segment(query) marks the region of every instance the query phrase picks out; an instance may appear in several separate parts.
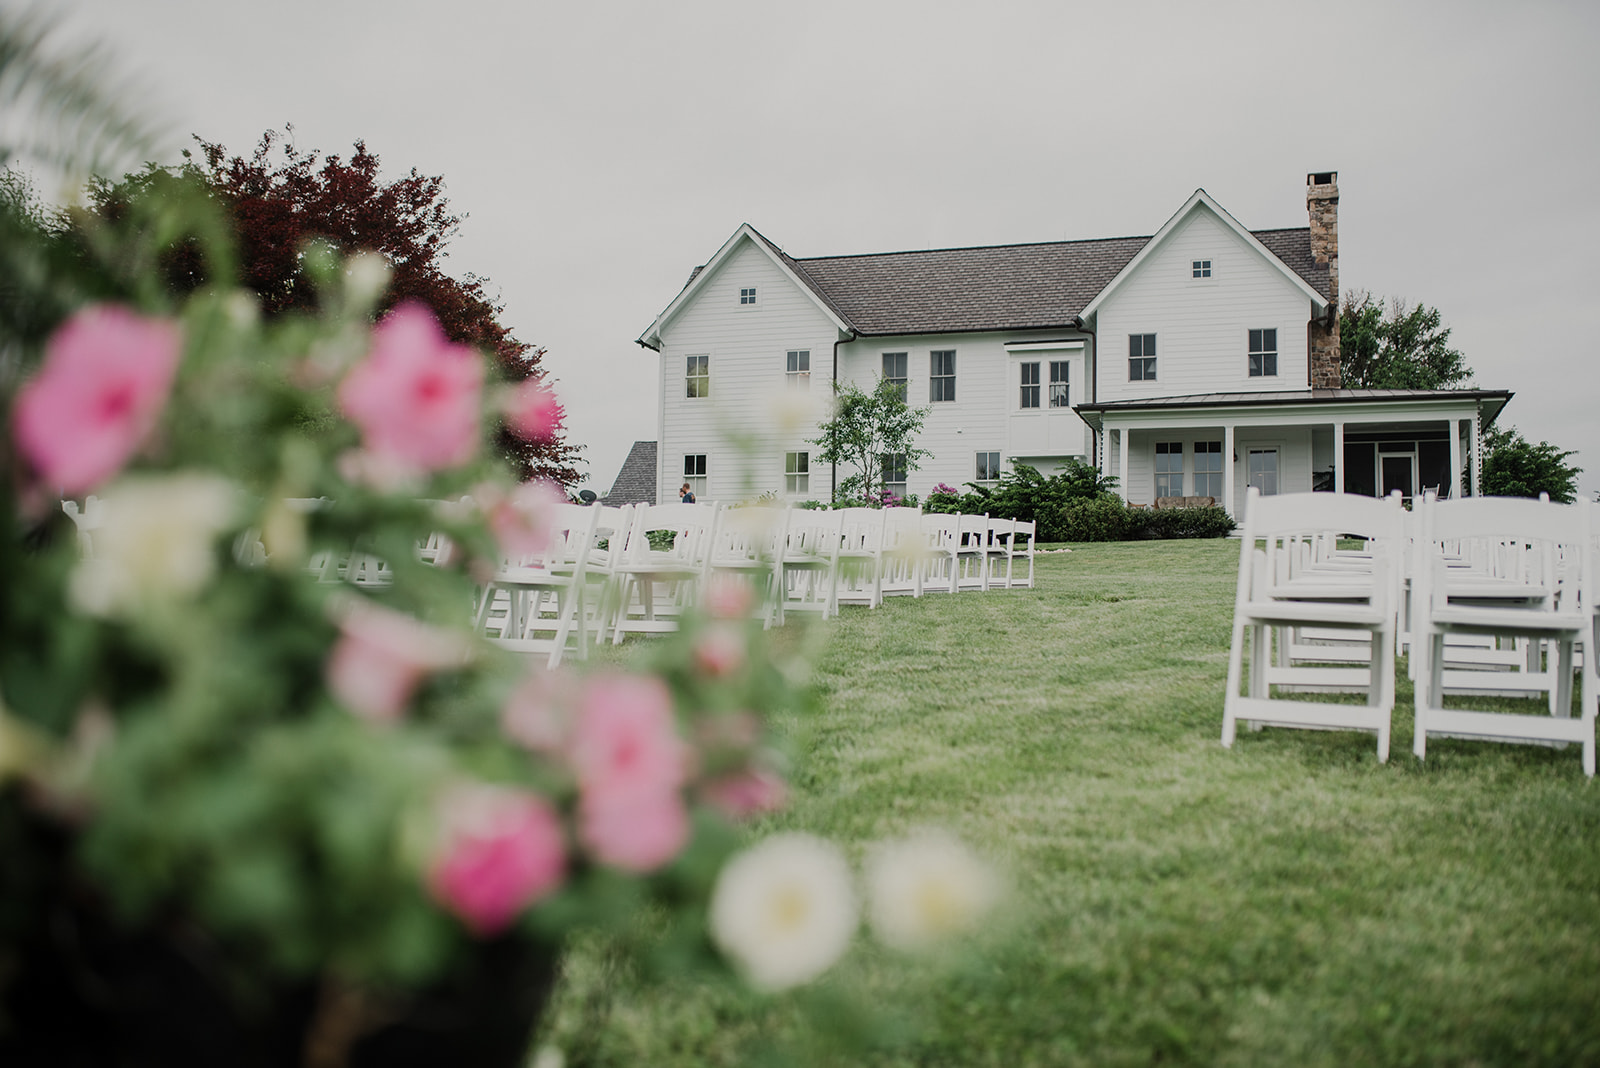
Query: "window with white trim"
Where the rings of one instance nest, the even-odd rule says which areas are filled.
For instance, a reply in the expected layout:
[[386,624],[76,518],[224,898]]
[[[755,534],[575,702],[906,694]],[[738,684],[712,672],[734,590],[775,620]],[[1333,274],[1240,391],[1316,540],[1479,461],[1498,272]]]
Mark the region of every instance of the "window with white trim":
[[707,477],[707,454],[686,454],[684,458],[684,470],[683,481],[689,485],[697,500],[705,494]]
[[1184,476],[1184,442],[1156,442],[1155,447],[1155,497],[1159,499],[1165,497],[1183,497]]
[[956,400],[956,350],[930,350],[930,402],[952,401]]
[[757,302],[757,291],[755,287],[740,287],[739,302],[740,306],[754,306]]
[[1036,409],[1040,407],[1041,396],[1040,381],[1040,363],[1035,362],[1020,363],[1020,400],[1019,407],[1025,409]]
[[1050,376],[1049,407],[1054,408],[1070,408],[1069,374],[1070,368],[1070,361],[1050,361]]
[[1221,502],[1223,496],[1223,458],[1221,441],[1196,441],[1193,446],[1194,486],[1194,495],[1204,497],[1209,496]]
[[809,389],[810,377],[810,350],[789,350],[786,354],[786,366],[787,384],[792,388]]
[[1129,381],[1156,381],[1156,334],[1150,334],[1134,334],[1129,336]]
[[899,497],[904,497],[906,493],[907,473],[907,458],[905,453],[894,452],[880,454],[883,488]]
[[1000,453],[995,451],[976,452],[975,477],[974,482],[981,483],[993,484],[998,482],[1001,473],[1000,462]]
[[1277,329],[1252,329],[1248,331],[1249,358],[1248,375],[1252,377],[1275,377],[1277,373]]
[[1202,278],[1210,278],[1212,273],[1212,264],[1210,259],[1192,261],[1192,277],[1197,279]]
[[689,355],[687,359],[686,380],[686,397],[691,398],[709,397],[709,355]]
[[908,352],[887,352],[882,354],[882,378],[887,381],[897,385],[902,401],[908,397]]
[[808,453],[804,451],[785,453],[785,493],[791,495],[804,495],[809,493],[809,480]]

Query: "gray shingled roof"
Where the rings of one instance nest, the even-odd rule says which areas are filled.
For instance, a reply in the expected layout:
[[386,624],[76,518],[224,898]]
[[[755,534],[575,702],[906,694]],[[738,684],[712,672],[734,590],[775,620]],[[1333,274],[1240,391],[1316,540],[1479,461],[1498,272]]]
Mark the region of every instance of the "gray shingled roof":
[[[768,246],[842,320],[864,336],[1068,326],[1152,238],[1148,236],[794,259],[759,233]],[[1308,228],[1254,231],[1264,246],[1325,297],[1332,297],[1327,268],[1313,265]],[[696,268],[689,277],[691,283],[703,268]]]
[[606,504],[615,506],[624,504],[643,503],[654,505],[656,501],[657,441],[635,441],[608,493],[603,498]]
[[1397,389],[1341,388],[1279,391],[1235,392],[1144,398],[1075,405],[1076,410],[1089,412],[1204,407],[1249,406],[1341,402],[1367,402],[1425,400],[1509,400],[1513,395],[1512,391],[1479,389]]

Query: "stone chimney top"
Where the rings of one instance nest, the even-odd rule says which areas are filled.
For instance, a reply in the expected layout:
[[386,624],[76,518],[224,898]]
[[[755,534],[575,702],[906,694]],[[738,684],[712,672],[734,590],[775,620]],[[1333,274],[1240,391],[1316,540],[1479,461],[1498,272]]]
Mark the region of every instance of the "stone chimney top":
[[1327,323],[1311,327],[1310,383],[1313,388],[1340,388],[1342,384],[1340,361],[1340,339],[1337,307],[1339,298],[1338,245],[1337,215],[1339,198],[1336,171],[1308,173],[1307,178],[1307,203],[1310,225],[1310,249],[1314,264],[1327,268],[1332,301]]

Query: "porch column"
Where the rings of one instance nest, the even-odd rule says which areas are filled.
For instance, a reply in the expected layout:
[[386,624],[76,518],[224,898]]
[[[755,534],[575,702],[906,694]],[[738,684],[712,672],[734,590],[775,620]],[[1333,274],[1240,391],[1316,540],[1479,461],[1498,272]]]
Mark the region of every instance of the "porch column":
[[1461,421],[1453,418],[1449,422],[1450,430],[1449,435],[1451,479],[1448,496],[1452,498],[1460,496],[1461,472],[1461,463],[1462,459],[1460,441]]
[[1110,427],[1102,424],[1098,439],[1099,450],[1098,465],[1102,476],[1109,478],[1112,474],[1111,450],[1112,440],[1112,431]]
[[1341,419],[1333,424],[1334,436],[1333,443],[1334,463],[1334,491],[1338,493],[1345,493],[1344,440],[1345,423]]
[[1471,430],[1470,453],[1471,457],[1470,472],[1470,496],[1481,496],[1481,458],[1480,437],[1481,433],[1480,416],[1478,412],[1474,412],[1471,422]]
[[1232,421],[1224,424],[1223,454],[1224,458],[1224,505],[1229,515],[1237,519],[1236,504],[1236,490],[1235,429]]
[[1119,430],[1119,486],[1120,494],[1125,504],[1129,502],[1128,476],[1129,472],[1129,433],[1127,427]]

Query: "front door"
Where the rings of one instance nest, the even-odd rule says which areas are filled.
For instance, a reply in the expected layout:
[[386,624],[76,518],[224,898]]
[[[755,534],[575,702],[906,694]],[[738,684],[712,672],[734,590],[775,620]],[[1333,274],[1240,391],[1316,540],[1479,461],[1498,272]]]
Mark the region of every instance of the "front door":
[[1248,453],[1247,466],[1248,485],[1257,488],[1262,496],[1278,494],[1278,449],[1250,449]]
[[1398,488],[1404,498],[1408,500],[1414,496],[1416,456],[1409,454],[1390,454],[1381,456],[1381,481],[1382,495],[1386,497]]

